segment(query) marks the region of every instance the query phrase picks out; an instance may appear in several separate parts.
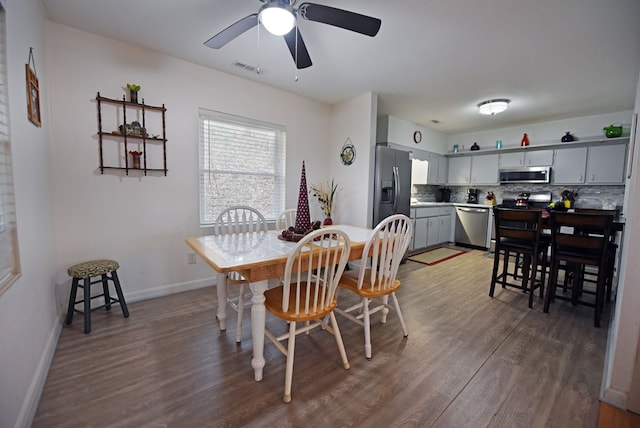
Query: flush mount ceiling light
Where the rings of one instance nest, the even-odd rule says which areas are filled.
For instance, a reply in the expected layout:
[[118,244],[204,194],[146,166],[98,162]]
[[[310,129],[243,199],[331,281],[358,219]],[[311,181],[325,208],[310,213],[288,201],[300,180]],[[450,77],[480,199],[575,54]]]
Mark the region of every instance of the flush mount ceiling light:
[[489,100],[482,102],[478,105],[479,113],[485,115],[494,115],[502,112],[506,110],[510,101],[509,99],[495,99],[493,100]]
[[292,30],[295,24],[295,19],[293,11],[288,1],[271,1],[260,8],[259,15],[260,22],[272,35],[281,36],[287,34]]

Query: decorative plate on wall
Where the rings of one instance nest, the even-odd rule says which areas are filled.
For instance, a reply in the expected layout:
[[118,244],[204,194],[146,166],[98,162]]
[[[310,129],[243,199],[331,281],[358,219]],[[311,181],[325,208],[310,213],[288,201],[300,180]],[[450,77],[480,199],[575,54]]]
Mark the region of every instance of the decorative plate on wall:
[[351,165],[355,161],[356,155],[356,151],[354,146],[348,137],[342,148],[340,155],[341,160],[344,165]]

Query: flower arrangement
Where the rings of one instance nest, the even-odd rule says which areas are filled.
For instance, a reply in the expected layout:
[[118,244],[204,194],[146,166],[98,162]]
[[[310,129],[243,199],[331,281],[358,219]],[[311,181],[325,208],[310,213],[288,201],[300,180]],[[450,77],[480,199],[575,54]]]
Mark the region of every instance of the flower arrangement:
[[336,195],[338,190],[338,184],[332,179],[329,183],[329,181],[318,184],[311,185],[311,189],[310,193],[316,198],[320,204],[323,213],[326,217],[330,217],[333,210],[333,206],[336,199]]
[[496,198],[494,192],[490,191],[486,194],[487,205],[495,205],[496,203]]
[[132,156],[137,157],[141,156],[144,153],[140,151],[129,151],[129,152]]

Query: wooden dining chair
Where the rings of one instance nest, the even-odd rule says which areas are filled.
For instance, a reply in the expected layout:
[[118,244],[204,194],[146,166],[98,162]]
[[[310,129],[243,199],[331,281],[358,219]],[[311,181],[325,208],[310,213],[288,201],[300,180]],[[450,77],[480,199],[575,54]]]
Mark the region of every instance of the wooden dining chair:
[[[214,223],[214,234],[219,235],[229,235],[247,232],[264,233],[267,231],[267,223],[265,218],[257,209],[246,206],[231,206],[220,213]],[[227,302],[238,313],[237,324],[236,343],[240,343],[242,335],[242,320],[245,306],[250,300],[246,288],[248,282],[242,275],[237,272],[230,272],[227,276],[227,284],[218,284],[218,286],[228,286],[228,284],[233,284],[237,286],[239,292],[233,297],[229,297],[229,290],[227,287]]]
[[[608,253],[606,278],[605,283],[606,292],[605,297],[606,303],[611,300],[613,285],[613,280],[615,272],[616,258],[618,247],[616,240],[617,231],[614,226],[615,220],[620,214],[619,209],[606,209],[584,208],[575,208],[575,213],[596,214],[607,214],[613,216],[612,230],[611,231],[608,247]],[[587,272],[582,271],[582,279],[585,280],[585,274],[590,277]]]
[[[346,233],[334,228],[324,228],[310,233],[300,240],[286,262],[282,284],[265,291],[265,307],[272,314],[288,322],[288,332],[278,336],[265,328],[265,334],[286,357],[284,400],[285,404],[291,401],[292,381],[296,336],[320,326],[334,335],[344,368],[349,369],[349,363],[334,312],[337,302],[336,289],[349,257],[350,241]],[[324,321],[327,317],[330,321],[331,325]],[[282,342],[288,341],[286,348]]]
[[[360,297],[360,302],[344,309],[337,308],[336,312],[364,327],[364,334],[365,356],[370,361],[372,357],[372,351],[370,327],[371,315],[381,311],[381,322],[386,324],[386,319],[389,309],[394,309],[398,317],[404,337],[408,337],[408,332],[396,294],[401,282],[396,278],[399,266],[406,252],[413,235],[413,226],[411,221],[406,215],[396,214],[383,219],[375,228],[371,237],[366,244],[359,264],[359,268],[345,272],[339,282],[339,287],[351,291]],[[387,303],[390,295],[393,302],[393,307]]]
[[295,225],[297,209],[287,209],[281,213],[278,217],[276,221],[276,230],[279,231],[285,230]]
[[[538,287],[540,298],[543,298],[549,242],[547,238],[542,235],[542,211],[538,210],[511,209],[506,208],[494,208],[494,217],[496,242],[489,296],[493,298],[496,284],[500,283],[502,288],[513,287],[529,293],[529,308],[532,308],[534,291]],[[510,271],[508,267],[512,257],[515,258],[516,269]],[[518,275],[518,267],[521,263],[522,274]],[[499,274],[499,265],[502,260],[502,270]],[[536,279],[540,273],[540,280]]]
[[[608,247],[613,219],[610,214],[594,214],[559,212],[551,212],[551,262],[549,283],[544,303],[544,312],[548,312],[550,304],[554,299],[569,301],[574,305],[580,304],[594,308],[594,326],[599,327],[604,300],[608,253]],[[570,295],[556,293],[559,267],[562,262],[577,267],[576,273],[584,266],[595,266],[598,272],[595,291],[589,291],[585,289],[583,281],[574,278],[570,288]],[[590,295],[595,295],[595,300],[583,298],[585,294]]]

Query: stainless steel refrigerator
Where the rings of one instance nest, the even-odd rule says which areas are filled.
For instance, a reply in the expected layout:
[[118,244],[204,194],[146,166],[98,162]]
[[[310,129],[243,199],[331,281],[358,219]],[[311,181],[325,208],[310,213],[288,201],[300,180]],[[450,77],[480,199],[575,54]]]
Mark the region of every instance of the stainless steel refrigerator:
[[409,216],[410,212],[411,184],[411,162],[408,151],[399,150],[385,146],[376,146],[375,160],[373,226],[375,227],[381,220],[391,215],[400,213]]

